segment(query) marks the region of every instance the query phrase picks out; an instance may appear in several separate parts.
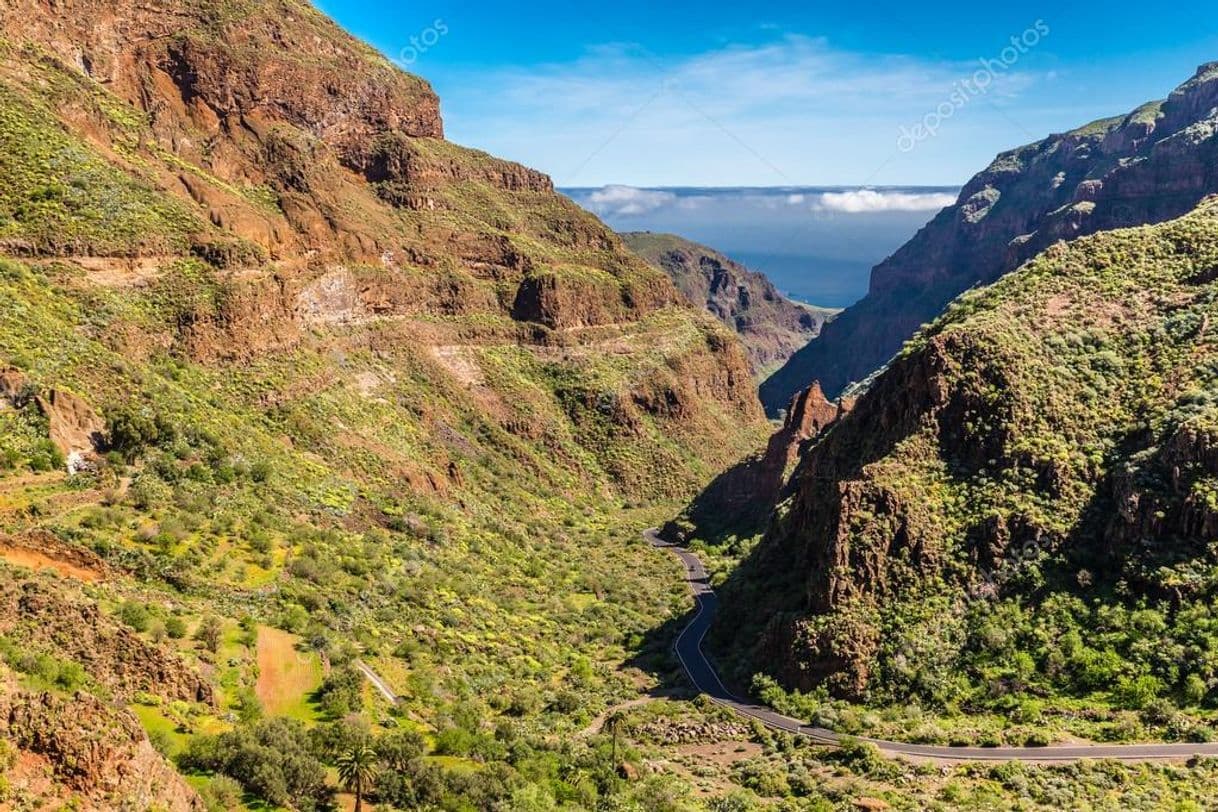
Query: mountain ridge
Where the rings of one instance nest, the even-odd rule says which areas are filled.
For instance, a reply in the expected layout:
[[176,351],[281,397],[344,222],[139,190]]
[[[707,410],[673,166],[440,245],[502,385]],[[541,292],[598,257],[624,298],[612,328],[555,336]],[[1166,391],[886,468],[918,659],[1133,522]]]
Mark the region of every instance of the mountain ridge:
[[1218,104],[1218,63],[1207,63],[1163,101],[1146,104],[1126,115],[1104,120],[1003,153],[963,188],[956,204],[942,211],[907,244],[873,270],[869,292],[761,386],[762,400],[771,415],[784,406],[795,392],[817,379],[831,397],[885,364],[920,326],[938,314],[953,298],[974,285],[991,283],[1060,239],[1070,239],[1097,231],[1162,221],[1181,216],[1218,189],[1215,167],[1215,108]]
[[[1030,691],[1049,704],[1086,699],[1093,708],[1140,708],[1155,699],[1185,712],[1184,681],[1199,687],[1209,678],[1185,638],[1199,632],[1191,619],[1210,598],[1208,537],[1215,526],[1211,387],[1214,350],[1211,320],[1218,247],[1218,212],[1212,199],[1187,216],[1158,225],[1104,232],[1054,246],[990,287],[967,294],[909,344],[840,422],[804,452],[791,481],[795,496],[778,511],[769,532],[724,591],[725,616],[711,636],[719,648],[733,653],[745,673],[759,668],[799,692],[819,688],[857,700],[957,703],[990,713]],[[1172,651],[1167,660],[1137,646],[1141,634],[1111,619],[1139,611],[1180,622],[1159,629],[1155,651]],[[1015,683],[1004,682],[1017,653],[1028,667]],[[1105,678],[1087,670],[1102,658]],[[1095,636],[1073,645],[1082,628]],[[1130,698],[1136,680],[1147,692]]]
[[[503,719],[554,760],[544,736],[577,727],[571,708],[602,707],[629,686],[612,668],[669,609],[660,574],[640,570],[620,536],[658,501],[683,498],[764,438],[766,428],[746,355],[732,332],[683,301],[670,280],[637,257],[601,222],[556,193],[546,174],[445,141],[435,92],[297,0],[15,0],[0,7],[0,568],[20,594],[0,619],[0,685],[11,717],[5,753],[48,768],[10,773],[32,797],[109,809],[123,793],[150,793],[174,809],[231,808],[244,796],[270,805],[330,809],[334,753],[372,731],[384,743],[398,719],[477,742],[497,779],[485,786],[422,759],[398,759],[377,791],[388,804],[505,805],[520,786],[548,787],[513,767],[481,720]],[[356,657],[394,679],[401,707],[362,692]],[[283,639],[302,675],[298,686],[260,663],[286,659],[268,647]],[[89,597],[71,612],[52,611],[78,580]],[[633,793],[611,774],[592,793]],[[184,782],[165,758],[205,778]],[[266,713],[263,695],[292,715]],[[593,762],[591,741],[571,761]],[[406,771],[429,789],[419,801]]]
[[749,269],[711,248],[677,236],[650,232],[626,232],[621,235],[629,248],[669,275],[687,302],[707,310],[741,337],[755,372],[760,378],[779,366],[810,339],[814,338],[837,311],[802,304],[784,297],[764,274]]

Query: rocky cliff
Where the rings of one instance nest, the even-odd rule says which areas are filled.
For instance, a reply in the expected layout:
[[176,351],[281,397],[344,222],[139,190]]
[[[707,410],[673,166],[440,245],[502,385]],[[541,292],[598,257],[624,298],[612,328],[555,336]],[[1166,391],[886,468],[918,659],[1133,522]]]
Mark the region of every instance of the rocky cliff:
[[671,278],[686,301],[698,307],[703,307],[740,336],[756,374],[763,378],[781,366],[788,358],[818,335],[825,324],[832,319],[835,311],[809,306],[786,299],[764,275],[750,270],[712,249],[673,235],[637,232],[622,235],[628,247]]
[[771,413],[785,406],[793,394],[817,379],[831,395],[882,366],[921,325],[933,319],[951,299],[973,286],[989,284],[1055,242],[1103,230],[1162,221],[1188,213],[1205,196],[1218,191],[1218,63],[1206,65],[1164,101],[1147,104],[1124,116],[1100,121],[999,155],[992,164],[964,187],[957,203],[941,212],[909,242],[873,270],[869,294],[828,325],[821,336],[798,353],[761,387],[762,400]]
[[[1202,686],[1217,675],[1194,660],[1192,617],[1213,595],[1212,542],[1218,469],[1214,453],[1218,208],[1208,202],[1192,215],[1160,225],[1105,233],[1054,246],[990,288],[965,295],[899,355],[837,427],[805,452],[793,477],[794,494],[755,553],[724,592],[725,608],[714,638],[739,657],[742,672],[767,671],[802,691],[823,685],[840,697],[992,704],[1021,691],[1082,696],[1142,678],[1152,694],[1171,698],[1191,676]],[[1138,607],[1146,608],[1166,626],[1110,625]],[[1017,651],[1027,665],[1018,677],[1010,668]],[[1096,678],[1099,661],[1114,664]]]
[[[259,357],[298,351],[328,329],[339,344],[354,330],[449,359],[491,347],[526,347],[543,366],[579,356],[581,366],[612,342],[637,358],[635,373],[614,376],[623,401],[647,412],[656,393],[630,388],[660,386],[649,371],[673,364],[706,377],[664,380],[659,420],[684,423],[677,435],[734,432],[729,426],[761,424],[740,346],[688,309],[668,278],[636,257],[596,219],[554,192],[548,176],[444,141],[437,98],[428,85],[344,33],[307,3],[285,0],[120,2],[19,0],[0,9],[5,41],[0,56],[0,148],[13,159],[0,166],[0,242],[11,256],[65,259],[82,277],[74,285],[107,289],[192,286],[198,296],[173,299],[167,325],[116,332],[109,340],[139,354],[164,347],[205,363],[247,363]],[[684,342],[643,338],[676,322],[688,324]],[[686,448],[695,456],[722,454],[699,442]],[[197,263],[184,278],[181,262]],[[657,344],[671,355],[656,359]]]
[[86,693],[66,699],[51,693],[29,693],[4,684],[0,688],[0,738],[14,744],[19,763],[5,777],[6,800],[39,800],[41,805],[62,805],[81,810],[162,809],[172,812],[202,812],[207,808],[202,799],[153,747],[137,719],[128,712],[114,708]]

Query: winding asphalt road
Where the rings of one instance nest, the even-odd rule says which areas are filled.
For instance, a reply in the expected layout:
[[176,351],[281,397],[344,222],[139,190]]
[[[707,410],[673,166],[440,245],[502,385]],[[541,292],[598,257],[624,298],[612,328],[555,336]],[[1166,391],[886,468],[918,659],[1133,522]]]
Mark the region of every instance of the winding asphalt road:
[[[702,649],[702,642],[713,621],[717,607],[717,597],[711,588],[706,570],[698,557],[686,549],[662,540],[655,528],[644,532],[644,537],[652,546],[670,551],[678,557],[685,567],[686,579],[695,597],[697,611],[675,641],[674,650],[694,687],[718,704],[761,722],[770,728],[806,737],[817,743],[828,745],[839,744],[844,737],[825,728],[815,727],[734,695],[723,683]],[[954,747],[905,743],[858,737],[862,741],[869,742],[887,755],[958,761],[998,761],[1067,762],[1088,759],[1113,759],[1125,761],[1182,760],[1197,755],[1218,755],[1218,743],[1133,744],[1129,745],[1063,745],[1039,747]]]

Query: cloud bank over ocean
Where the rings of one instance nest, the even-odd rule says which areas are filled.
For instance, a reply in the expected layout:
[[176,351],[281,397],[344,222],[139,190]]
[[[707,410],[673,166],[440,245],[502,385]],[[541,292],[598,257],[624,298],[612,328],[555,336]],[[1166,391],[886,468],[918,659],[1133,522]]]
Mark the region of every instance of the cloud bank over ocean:
[[936,212],[955,203],[956,195],[942,192],[914,193],[895,191],[878,191],[870,189],[860,189],[851,191],[823,193],[817,204],[824,210],[855,214],[892,211],[909,212],[919,212],[923,211]]
[[867,293],[870,269],[896,250],[941,209],[954,203],[960,189],[953,187],[888,187],[664,188],[650,189],[619,185],[596,188],[569,188],[562,191],[620,231],[652,231],[673,233],[706,244],[771,277],[781,290],[793,297],[814,304],[836,307],[849,305]]
[[603,216],[627,217],[644,215],[677,201],[677,196],[670,192],[641,189],[629,186],[611,185],[588,194],[583,204],[592,211]]
[[771,211],[779,204],[811,211],[825,211],[858,214],[881,212],[935,212],[954,203],[958,190],[929,189],[921,190],[860,188],[843,190],[737,189],[646,189],[623,185],[611,185],[596,189],[571,189],[566,191],[582,205],[602,217],[627,217],[647,215],[668,206],[676,206],[686,210],[694,210],[727,197],[747,206],[759,206]]

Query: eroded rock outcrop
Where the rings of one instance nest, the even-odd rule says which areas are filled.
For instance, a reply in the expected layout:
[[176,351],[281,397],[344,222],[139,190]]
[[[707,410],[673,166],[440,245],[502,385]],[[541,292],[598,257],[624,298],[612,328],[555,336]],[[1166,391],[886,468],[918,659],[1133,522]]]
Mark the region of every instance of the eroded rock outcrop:
[[89,694],[79,693],[68,699],[48,693],[33,693],[2,685],[0,689],[0,737],[12,742],[19,750],[46,759],[57,782],[75,796],[73,808],[93,810],[162,808],[171,812],[202,812],[206,807],[199,796],[153,747],[138,721],[129,711],[116,709]]
[[53,651],[57,656],[79,663],[91,677],[107,687],[116,698],[129,702],[138,691],[167,699],[214,704],[214,688],[178,655],[146,641],[133,631],[102,612],[96,603],[80,594],[64,581],[47,578],[7,579],[0,587],[0,633],[36,650]]
[[664,528],[663,534],[674,541],[685,542],[694,536],[715,538],[727,532],[750,535],[763,531],[775,506],[788,492],[788,477],[803,448],[818,440],[854,408],[855,401],[852,397],[829,402],[818,383],[814,384],[793,398],[782,426],[771,436],[764,451],[748,458],[719,475],[690,505],[681,517]]
[[69,470],[81,467],[87,458],[105,447],[106,423],[83,398],[65,390],[51,389],[43,396],[36,396],[34,402],[48,422],[50,439],[68,461]]

